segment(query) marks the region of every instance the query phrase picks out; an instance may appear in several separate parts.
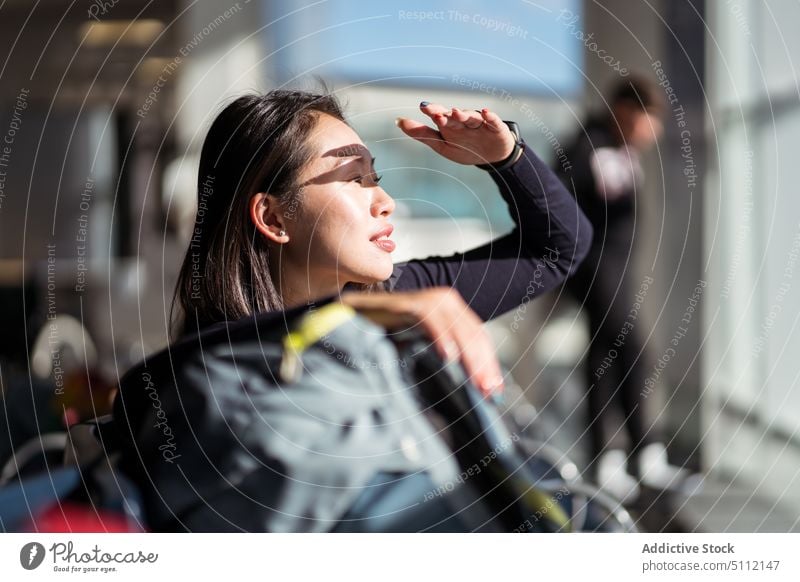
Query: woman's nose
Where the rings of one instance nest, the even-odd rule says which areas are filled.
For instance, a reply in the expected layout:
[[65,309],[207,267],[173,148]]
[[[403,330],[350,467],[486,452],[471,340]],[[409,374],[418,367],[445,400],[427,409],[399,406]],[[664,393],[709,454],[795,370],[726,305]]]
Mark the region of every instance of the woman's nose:
[[376,190],[376,196],[371,207],[372,214],[376,217],[380,216],[387,217],[391,215],[395,208],[395,203],[392,197],[381,188],[379,186]]

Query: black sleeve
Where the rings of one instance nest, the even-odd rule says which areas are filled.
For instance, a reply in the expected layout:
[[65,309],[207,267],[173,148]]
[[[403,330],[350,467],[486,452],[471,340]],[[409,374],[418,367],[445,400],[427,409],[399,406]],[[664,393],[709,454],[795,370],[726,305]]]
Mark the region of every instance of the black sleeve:
[[592,238],[592,228],[573,198],[553,172],[525,145],[520,159],[511,167],[501,171],[492,171],[492,175],[516,225],[512,232],[475,249],[445,257],[437,256],[397,264],[387,286],[394,292],[438,286],[454,287],[484,321],[494,318],[556,287],[572,274],[588,251]]

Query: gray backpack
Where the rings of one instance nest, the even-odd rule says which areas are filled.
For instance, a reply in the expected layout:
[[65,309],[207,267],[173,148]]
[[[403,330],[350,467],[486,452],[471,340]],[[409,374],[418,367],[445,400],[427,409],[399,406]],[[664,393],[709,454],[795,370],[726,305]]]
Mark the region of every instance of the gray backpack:
[[553,475],[536,475],[528,458],[519,450],[520,435],[510,430],[496,407],[477,392],[458,365],[444,365],[423,337],[410,333],[393,335],[340,304],[332,303],[285,320],[260,316],[208,330],[175,346],[131,370],[122,381],[114,415],[122,452],[122,467],[140,487],[150,528],[157,531],[256,531],[279,532],[372,531],[570,531],[568,489],[553,488]]

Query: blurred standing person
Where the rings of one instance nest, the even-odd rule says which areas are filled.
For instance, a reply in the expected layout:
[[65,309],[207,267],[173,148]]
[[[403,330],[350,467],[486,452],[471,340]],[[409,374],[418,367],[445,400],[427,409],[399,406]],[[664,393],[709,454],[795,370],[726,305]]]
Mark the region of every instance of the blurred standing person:
[[[666,488],[686,477],[686,470],[668,465],[664,443],[647,412],[642,391],[651,360],[639,321],[630,321],[629,315],[636,302],[635,291],[625,284],[624,276],[631,259],[636,216],[636,193],[645,178],[639,156],[654,145],[663,132],[664,103],[656,85],[644,79],[630,75],[612,87],[606,115],[590,117],[566,150],[571,167],[565,163],[557,171],[595,228],[590,252],[574,277],[567,282],[567,288],[589,314],[591,343],[586,364],[592,460],[596,480],[601,487],[623,501],[630,501],[638,495],[639,481],[653,487]],[[627,452],[613,443],[616,430],[612,422],[615,410],[622,412],[631,448]]]

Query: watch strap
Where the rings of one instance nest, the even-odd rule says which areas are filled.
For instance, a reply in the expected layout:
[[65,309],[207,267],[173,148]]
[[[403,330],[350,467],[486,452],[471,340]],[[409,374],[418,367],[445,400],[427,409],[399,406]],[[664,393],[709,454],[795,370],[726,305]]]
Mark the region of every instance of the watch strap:
[[502,171],[512,166],[518,159],[523,148],[523,143],[518,124],[513,121],[502,120],[508,127],[515,139],[515,144],[513,149],[509,156],[503,160],[494,163],[480,164],[475,164],[478,168],[489,171]]

